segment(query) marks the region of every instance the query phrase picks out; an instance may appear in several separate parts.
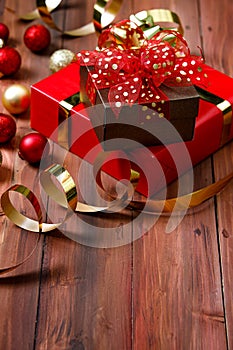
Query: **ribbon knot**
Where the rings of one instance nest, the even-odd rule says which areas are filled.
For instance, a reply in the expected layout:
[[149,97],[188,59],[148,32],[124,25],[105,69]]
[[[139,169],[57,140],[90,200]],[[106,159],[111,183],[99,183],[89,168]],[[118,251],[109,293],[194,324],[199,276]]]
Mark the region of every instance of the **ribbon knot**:
[[203,57],[191,55],[187,42],[179,32],[172,30],[162,30],[155,26],[155,33],[151,39],[147,39],[144,34],[142,29],[130,20],[124,20],[101,32],[98,42],[98,48],[93,51],[82,51],[76,56],[81,65],[93,66],[94,70],[90,73],[87,85],[88,96],[92,104],[95,104],[96,89],[109,89],[108,98],[110,104],[117,118],[124,103],[131,105],[137,102],[141,104],[151,104],[151,109],[153,103],[164,100],[164,95],[159,87],[163,84],[174,86],[186,86],[198,84],[206,87],[208,80],[203,68]]

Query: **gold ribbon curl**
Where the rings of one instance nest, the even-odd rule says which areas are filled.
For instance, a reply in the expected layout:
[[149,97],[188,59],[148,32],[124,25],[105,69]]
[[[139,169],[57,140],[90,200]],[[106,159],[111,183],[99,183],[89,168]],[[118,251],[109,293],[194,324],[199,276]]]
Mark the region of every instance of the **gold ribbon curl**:
[[[58,204],[67,209],[64,219],[60,222],[56,223],[44,223],[42,217],[42,211],[38,199],[32,191],[23,185],[17,184],[12,186],[1,195],[1,205],[4,213],[14,224],[23,229],[33,232],[39,233],[38,238],[33,249],[24,259],[17,263],[8,267],[0,268],[0,274],[10,272],[25,263],[33,254],[37,248],[42,233],[50,232],[58,228],[72,215],[76,212],[83,213],[109,212],[118,211],[125,208],[141,211],[147,214],[155,214],[160,211],[163,206],[162,213],[171,213],[176,205],[176,211],[187,210],[187,200],[189,204],[188,208],[192,208],[197,206],[209,199],[221,191],[233,178],[233,172],[216,182],[206,187],[180,197],[163,200],[156,200],[150,199],[146,200],[147,208],[146,212],[144,209],[145,201],[140,201],[132,200],[133,194],[136,189],[139,180],[140,174],[132,169],[130,175],[129,184],[126,188],[121,197],[116,199],[111,195],[112,200],[107,206],[102,207],[85,204],[78,201],[76,185],[72,177],[66,169],[58,164],[54,164],[40,174],[40,182],[42,187],[48,196],[52,198]],[[20,213],[13,205],[10,198],[10,192],[16,192],[24,196],[32,205],[37,216],[37,220],[32,219]],[[93,169],[97,185],[104,190],[100,175],[102,165],[109,155],[107,152],[102,152],[97,158]],[[61,186],[63,191],[59,190],[52,179],[53,176]],[[0,161],[2,161],[2,155],[0,151]]]
[[[64,31],[56,25],[51,15],[51,14],[62,2],[62,0],[37,0],[37,9],[26,14],[20,16],[21,20],[30,21],[40,17],[49,27],[70,36],[79,37],[89,35],[95,32],[98,34],[105,28],[109,26],[114,20],[119,12],[123,2],[123,0],[97,0],[94,5],[93,17],[93,21],[79,28],[68,31]],[[150,9],[152,10],[141,11],[135,14],[130,15],[130,20],[136,23],[138,26],[142,27],[146,37],[154,36],[154,28],[156,23],[157,28],[178,30],[183,35],[183,28],[179,16],[175,13],[167,9]]]
[[[54,164],[40,174],[40,180],[41,184],[47,195],[53,199],[58,204],[67,209],[67,212],[62,222],[49,224],[42,221],[42,211],[38,200],[31,190],[24,186],[16,184],[12,186],[1,195],[1,206],[6,216],[14,223],[18,226],[29,231],[34,232],[43,233],[51,231],[58,228],[69,216],[75,212],[86,213],[107,212],[111,212],[127,208],[142,211],[145,205],[145,201],[132,200],[133,193],[139,180],[139,174],[132,170],[132,178],[129,182],[133,186],[128,186],[121,197],[116,199],[111,195],[112,199],[107,206],[102,207],[85,204],[78,201],[77,196],[77,189],[74,181],[68,171],[59,164]],[[179,197],[163,200],[146,199],[147,209],[147,214],[155,214],[161,209],[161,205],[163,205],[162,213],[171,213],[176,205],[176,211],[182,211],[187,209],[187,198],[190,202],[188,208],[192,208],[197,206],[209,199],[221,191],[233,178],[233,172],[227,176],[208,186],[188,194]],[[19,193],[26,197],[32,205],[37,215],[37,220],[30,219],[17,211],[11,202],[9,195],[11,191]],[[62,187],[63,193],[55,185],[50,176],[55,177]],[[97,183],[103,190],[104,187],[98,178]],[[97,173],[97,178],[100,177]]]
[[39,17],[51,28],[63,33],[63,34],[76,37],[85,36],[91,34],[95,32],[100,32],[104,28],[111,24],[117,15],[121,7],[123,0],[97,0],[94,5],[93,17],[93,21],[79,28],[72,30],[68,31],[64,31],[56,25],[51,15],[51,11],[52,12],[61,4],[62,0],[37,0],[37,9],[19,17],[23,20],[31,21]]

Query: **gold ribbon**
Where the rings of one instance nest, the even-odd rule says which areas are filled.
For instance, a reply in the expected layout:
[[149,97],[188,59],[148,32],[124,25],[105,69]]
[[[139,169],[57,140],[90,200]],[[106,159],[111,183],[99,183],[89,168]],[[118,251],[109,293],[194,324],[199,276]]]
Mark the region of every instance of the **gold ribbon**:
[[[34,253],[37,248],[41,235],[38,235],[36,242],[34,247],[28,255],[19,262],[18,262],[15,264],[9,266],[3,267],[0,268],[0,274],[8,273],[8,272],[12,271],[23,264],[28,260],[30,259],[30,258]],[[13,209],[11,214],[12,218],[14,215],[15,220],[18,221],[17,217],[18,218],[20,218],[21,214],[17,212],[16,211],[9,201],[9,207],[12,206],[12,210]],[[30,201],[34,203],[36,209],[37,208],[35,204],[36,204],[37,200],[33,193],[32,192],[30,197],[29,195],[28,198]],[[3,159],[2,153],[0,150],[0,167],[1,167]],[[19,190],[23,188],[24,188],[28,195],[28,191],[31,192],[23,186],[19,185]],[[38,218],[43,216],[41,215],[41,213],[37,210]],[[3,209],[4,214],[7,215],[5,211]],[[5,200],[8,201],[8,198]],[[19,223],[23,224],[22,222]],[[4,195],[6,192],[3,194]]]
[[[65,99],[59,102],[58,109],[58,144],[65,148],[65,149],[69,150],[69,137],[70,123],[68,118],[70,117],[71,112],[72,108],[80,103],[80,93],[79,91]],[[68,121],[64,123],[65,119],[66,120]]]
[[99,32],[110,24],[112,23],[119,11],[124,0],[97,0],[95,4],[94,3],[93,21],[79,28],[72,30],[68,31],[64,31],[56,25],[51,15],[51,14],[60,4],[63,0],[37,0],[37,9],[31,12],[24,15],[20,16],[21,19],[29,21],[37,18],[40,16],[45,23],[51,28],[70,36],[85,36],[91,34],[95,32]]
[[139,12],[135,14],[130,15],[130,20],[135,23],[140,27],[141,27],[146,37],[149,39],[154,35],[154,31],[153,28],[155,24],[160,28],[164,30],[168,29],[178,31],[182,36],[184,32],[179,16],[175,13],[167,9],[152,9],[150,10],[144,10]]
[[[94,32],[99,33],[113,22],[119,12],[123,2],[123,0],[97,0],[94,5],[93,17],[93,21],[79,28],[68,31],[64,31],[56,25],[51,15],[51,14],[62,2],[62,0],[37,0],[37,9],[19,17],[23,20],[30,21],[40,17],[51,28],[70,36],[80,37],[81,36],[85,36],[94,33]],[[151,10],[143,11],[130,15],[130,19],[139,26],[142,27],[146,37],[149,38],[154,35],[154,28],[156,23],[158,28],[167,29],[171,29],[179,31],[183,36],[183,28],[179,16],[175,13],[167,9],[153,9]]]
[[[147,208],[144,212],[145,201],[140,201],[132,200],[134,192],[138,183],[140,174],[132,169],[131,171],[129,184],[121,197],[116,199],[111,195],[112,201],[105,207],[94,206],[79,202],[77,196],[77,189],[74,180],[66,169],[58,164],[54,164],[40,174],[40,182],[46,194],[50,197],[57,203],[66,209],[66,214],[63,220],[57,223],[44,223],[42,217],[42,211],[38,199],[32,191],[23,185],[17,184],[12,186],[1,195],[1,204],[4,214],[15,224],[21,228],[29,231],[39,233],[35,246],[28,256],[19,262],[11,266],[0,268],[0,274],[10,272],[26,262],[34,253],[38,245],[42,233],[50,232],[58,228],[75,212],[85,213],[108,212],[118,211],[124,208],[133,209],[138,211],[142,211],[147,214],[156,214],[156,212],[161,212],[162,207],[162,213],[172,213],[174,209],[177,211],[187,210],[187,202],[189,203],[188,208],[196,207],[221,191],[233,178],[233,172],[222,179],[206,187],[180,197],[163,200],[156,200],[150,199],[146,201]],[[32,205],[36,213],[37,219],[31,219],[19,212],[12,203],[10,197],[10,192],[16,192],[24,196]],[[100,174],[102,165],[109,155],[109,152],[103,152],[98,156],[94,166],[94,172],[97,184],[104,190],[104,187],[102,183]],[[53,176],[61,186],[63,191],[57,188],[53,180]],[[2,161],[2,155],[0,152],[0,157]]]
[[[40,174],[40,178],[41,184],[47,195],[57,202],[58,204],[67,209],[66,215],[62,222],[49,224],[42,221],[42,214],[40,205],[35,195],[25,186],[17,184],[12,186],[1,195],[1,205],[4,212],[7,217],[18,226],[32,232],[48,232],[58,228],[74,212],[86,213],[107,212],[111,212],[120,210],[124,208],[133,209],[142,211],[146,201],[139,201],[132,200],[133,193],[139,180],[139,174],[133,171],[131,173],[132,177],[130,182],[134,186],[128,186],[121,197],[121,198],[110,201],[108,205],[103,207],[88,205],[77,200],[77,191],[75,183],[68,171],[58,164],[54,164]],[[162,213],[171,213],[176,205],[176,211],[182,211],[187,209],[187,200],[190,201],[188,208],[194,208],[215,195],[223,189],[233,178],[233,172],[222,179],[208,186],[191,193],[179,197],[163,200],[159,200],[147,199],[147,214],[154,214],[158,213],[163,205]],[[37,216],[37,220],[30,219],[16,210],[11,201],[9,195],[11,191],[16,192],[24,196],[29,200],[33,207]],[[63,193],[55,185],[51,178],[53,175],[62,187]],[[103,190],[104,188],[98,178],[97,182]],[[101,163],[106,156],[103,152],[103,157],[101,157]],[[99,177],[99,171],[98,173],[96,177]]]

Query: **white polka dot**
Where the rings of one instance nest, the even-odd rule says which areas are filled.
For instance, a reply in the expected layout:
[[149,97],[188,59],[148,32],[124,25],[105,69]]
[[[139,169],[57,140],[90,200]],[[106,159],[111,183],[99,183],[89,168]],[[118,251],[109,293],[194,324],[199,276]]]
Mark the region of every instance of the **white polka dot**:
[[117,102],[116,101],[115,106],[119,108],[120,106],[121,108],[121,102]]
[[124,91],[126,92],[123,92],[123,96],[126,96],[124,97],[128,96],[128,92]]
[[118,88],[116,88],[120,91],[124,88],[122,86],[118,86]]
[[186,75],[186,72],[182,70],[180,72],[181,75]]

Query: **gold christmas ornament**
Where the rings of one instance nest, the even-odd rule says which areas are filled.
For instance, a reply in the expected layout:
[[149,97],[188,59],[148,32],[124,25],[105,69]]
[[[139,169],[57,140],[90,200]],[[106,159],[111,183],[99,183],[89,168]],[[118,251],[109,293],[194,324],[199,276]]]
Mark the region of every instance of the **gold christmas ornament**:
[[61,49],[57,50],[51,55],[49,65],[49,69],[50,69],[52,73],[54,73],[65,67],[70,64],[73,59],[75,55],[73,52],[67,49]]
[[2,100],[3,105],[7,110],[9,112],[12,114],[20,114],[24,112],[29,108],[30,102],[30,92],[27,87],[21,84],[14,84],[5,89],[7,90],[3,91]]

